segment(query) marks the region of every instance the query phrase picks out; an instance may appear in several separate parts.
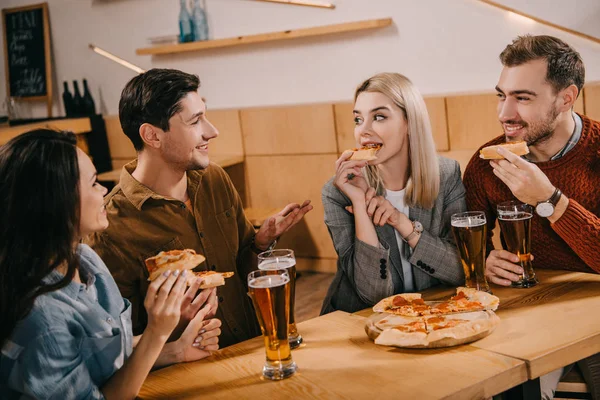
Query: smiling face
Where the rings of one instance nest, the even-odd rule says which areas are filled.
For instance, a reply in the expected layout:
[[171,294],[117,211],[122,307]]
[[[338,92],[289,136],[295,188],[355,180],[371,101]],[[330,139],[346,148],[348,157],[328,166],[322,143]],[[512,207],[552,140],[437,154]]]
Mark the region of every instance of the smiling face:
[[382,146],[377,155],[377,159],[368,163],[372,165],[383,164],[387,162],[398,158],[407,157],[408,151],[408,126],[403,110],[399,107],[387,96],[379,92],[361,92],[358,96],[355,103],[354,110],[355,128],[354,133],[356,141],[360,146],[364,146],[372,144],[381,144]]
[[547,65],[546,60],[536,60],[512,67],[504,67],[496,88],[499,100],[497,112],[507,141],[513,141],[524,140],[530,146],[542,143],[550,139],[558,123],[557,118],[559,114],[560,93],[557,94],[551,84],[546,81]]
[[79,233],[82,238],[92,233],[102,231],[108,227],[108,222],[104,205],[103,197],[107,193],[107,189],[98,183],[96,177],[96,170],[90,159],[82,150],[78,148],[77,152],[80,177],[79,187],[80,193],[80,220]]
[[185,171],[203,169],[209,166],[208,146],[209,140],[218,136],[218,131],[209,121],[206,116],[206,106],[200,95],[196,92],[190,92],[180,100],[181,111],[172,116],[169,121],[169,131],[165,132],[161,130],[157,131],[161,142],[161,155],[167,162],[177,168]]

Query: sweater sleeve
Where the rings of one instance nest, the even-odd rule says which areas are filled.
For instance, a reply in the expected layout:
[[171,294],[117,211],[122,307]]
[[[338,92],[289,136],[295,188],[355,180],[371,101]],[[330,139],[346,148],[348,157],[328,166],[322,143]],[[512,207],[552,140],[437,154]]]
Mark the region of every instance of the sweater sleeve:
[[585,208],[575,200],[569,198],[569,204],[565,212],[555,223],[551,224],[552,228],[569,246],[586,264],[596,272],[600,273],[600,259],[597,254],[600,254],[600,218]]

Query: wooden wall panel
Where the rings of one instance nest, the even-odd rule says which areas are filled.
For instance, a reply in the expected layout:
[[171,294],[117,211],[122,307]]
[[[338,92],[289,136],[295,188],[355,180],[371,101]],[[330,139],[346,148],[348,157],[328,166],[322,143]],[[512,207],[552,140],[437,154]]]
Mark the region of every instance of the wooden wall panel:
[[[108,142],[111,156],[112,159],[124,159],[131,160],[136,158],[137,156],[135,149],[129,138],[124,133],[121,127],[118,115],[109,115],[104,117]],[[113,164],[113,169],[117,168]]]
[[[447,151],[449,148],[448,134],[445,99],[444,97],[425,97],[424,99],[428,110],[435,144],[438,151]],[[346,149],[357,147],[354,136],[354,123],[352,111],[353,109],[353,103],[349,102],[339,103],[334,104],[334,109],[338,148],[339,155]]]
[[589,117],[597,121],[600,121],[600,85],[593,85],[584,87],[585,113]]
[[450,149],[449,144],[446,110],[446,102],[444,97],[426,97],[424,98],[430,119],[433,136],[437,151],[446,151]]
[[449,150],[467,150],[471,149],[475,150],[488,141],[502,134],[502,129],[497,116],[497,101],[496,94],[485,94],[452,96],[446,97],[448,121],[448,130],[450,143]]
[[209,109],[206,114],[208,119],[219,131],[219,136],[210,141],[209,150],[209,154],[229,154],[244,155],[241,124],[240,119],[240,111],[235,109],[227,110],[211,110]]
[[338,258],[336,254],[324,222],[324,213],[321,198],[321,188],[334,174],[334,166],[337,154],[326,154],[324,155],[261,156],[246,156],[246,179],[250,202],[249,206],[262,208],[273,207],[281,209],[287,204],[294,202],[300,203],[308,199],[312,201],[314,209],[306,215],[304,221],[300,223],[283,237],[277,247],[293,249],[299,257]]
[[333,111],[333,106],[329,104],[315,104],[283,107],[257,108],[241,110],[241,122],[244,141],[244,147],[246,155],[306,154],[316,154],[333,153],[337,152]]
[[335,124],[337,140],[337,151],[340,155],[344,150],[355,148],[357,144],[354,137],[354,129],[355,127],[353,115],[353,102],[346,102],[342,103],[334,103]]

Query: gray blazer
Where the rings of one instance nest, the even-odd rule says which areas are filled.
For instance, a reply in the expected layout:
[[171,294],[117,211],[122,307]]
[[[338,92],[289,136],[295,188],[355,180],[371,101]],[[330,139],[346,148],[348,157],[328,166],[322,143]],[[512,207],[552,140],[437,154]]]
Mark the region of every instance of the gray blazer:
[[[395,235],[394,228],[389,225],[375,227],[380,243],[379,247],[374,247],[356,238],[353,215],[346,211],[345,207],[351,204],[350,200],[334,186],[332,178],[322,189],[322,200],[325,212],[325,221],[338,256],[337,272],[327,294],[322,307],[321,315],[337,310],[353,312],[372,306],[380,300],[391,295],[404,292],[401,258]],[[451,231],[451,214],[466,211],[465,191],[461,178],[460,166],[456,161],[439,157],[440,175],[440,191],[432,209],[425,209],[418,207],[409,207],[409,219],[420,221],[425,229],[416,247],[411,251],[408,246],[403,246],[407,252],[405,256],[412,266],[415,289],[419,291],[441,283],[456,286],[465,284],[464,275]]]

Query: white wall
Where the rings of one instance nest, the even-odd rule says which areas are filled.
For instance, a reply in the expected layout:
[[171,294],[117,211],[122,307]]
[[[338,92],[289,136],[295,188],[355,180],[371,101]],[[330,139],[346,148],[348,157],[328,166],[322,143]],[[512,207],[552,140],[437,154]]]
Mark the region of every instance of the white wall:
[[[226,108],[350,100],[354,88],[360,81],[377,72],[390,70],[403,73],[412,79],[425,95],[491,90],[495,85],[501,68],[497,55],[517,35],[527,33],[556,35],[580,51],[586,64],[588,81],[600,80],[600,45],[530,21],[524,21],[476,0],[331,0],[338,8],[331,10],[240,0],[206,0],[213,39],[383,17],[393,17],[394,26],[380,30],[254,45],[160,57],[135,56],[135,48],[146,47],[148,37],[177,33],[178,0],[48,0],[50,13],[55,74],[58,82],[57,105],[64,80],[87,78],[98,104],[101,90],[105,113],[117,114],[120,91],[135,73],[90,51],[87,44],[93,43],[146,69],[157,67],[176,68],[198,74],[202,81],[202,92],[211,108]],[[596,0],[537,0],[529,2],[523,11],[594,34],[600,24],[593,25],[588,18],[600,15],[600,3]],[[21,106],[21,117],[44,116],[44,107]],[[32,4],[37,0],[2,0],[2,8]],[[1,79],[0,104],[7,92]],[[517,7],[522,1],[504,0],[507,5]],[[4,76],[4,59],[0,63],[0,77]],[[61,105],[54,113],[63,114]]]

